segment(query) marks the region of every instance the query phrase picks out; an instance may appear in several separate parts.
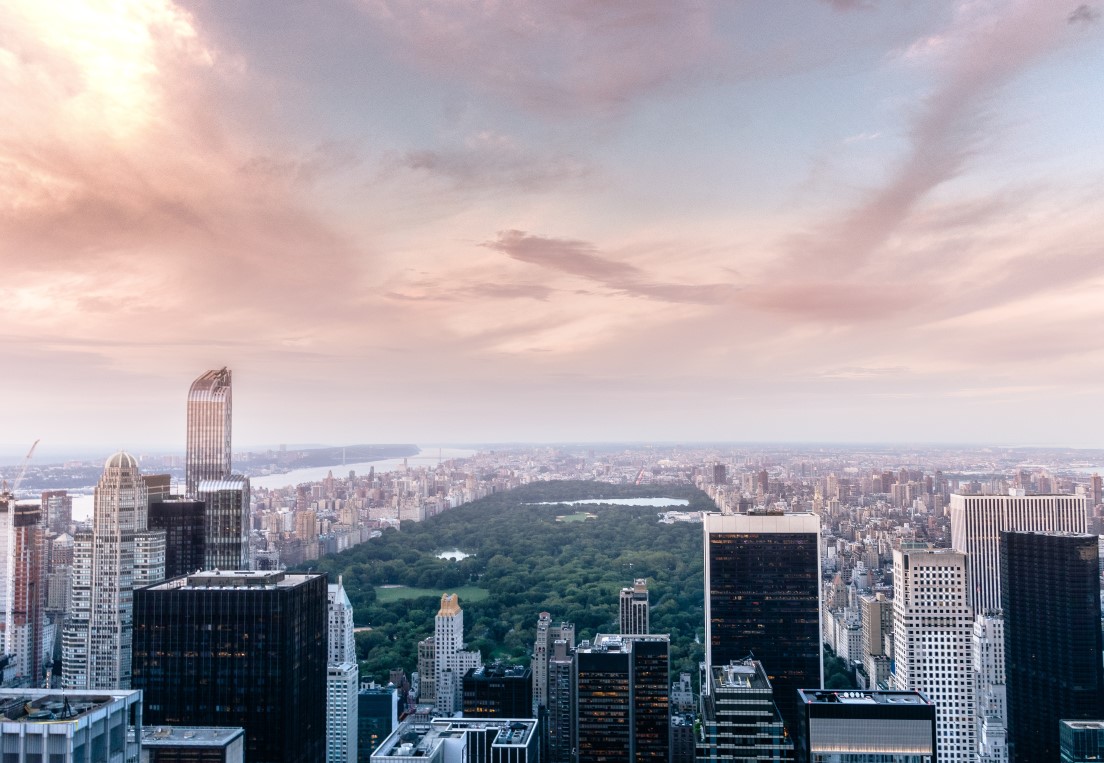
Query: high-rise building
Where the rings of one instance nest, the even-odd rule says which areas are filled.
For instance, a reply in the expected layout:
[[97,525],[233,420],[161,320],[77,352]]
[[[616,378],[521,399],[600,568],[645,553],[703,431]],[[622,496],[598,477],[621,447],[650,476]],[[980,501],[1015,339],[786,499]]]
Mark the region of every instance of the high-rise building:
[[151,501],[149,505],[148,528],[165,530],[165,575],[167,579],[193,573],[204,569],[206,549],[206,512],[204,502],[180,497],[171,497],[165,500]]
[[823,686],[820,590],[820,519],[815,514],[750,514],[726,515],[709,513],[704,515],[706,664],[721,666],[754,655],[762,664],[775,693],[775,701],[789,730],[797,721],[797,689]]
[[548,662],[548,699],[545,717],[545,724],[547,728],[548,756],[550,763],[572,763],[572,753],[575,747],[573,734],[574,712],[574,653],[567,640],[558,639],[553,642],[551,655]]
[[895,763],[931,763],[936,760],[936,704],[920,691],[803,691],[799,692],[803,716],[798,738],[798,758],[809,763],[870,763],[874,761],[891,761]]
[[141,734],[141,763],[244,763],[244,730],[240,728],[177,726],[145,726]]
[[1083,721],[1071,720],[1064,720],[1060,722],[1059,731],[1061,763],[1098,763],[1104,759],[1104,721],[1100,720]]
[[550,638],[551,616],[547,611],[539,613],[531,665],[533,680],[533,715],[537,718],[538,708],[546,707],[548,703],[548,670],[551,642]]
[[243,570],[248,568],[248,546],[250,499],[250,485],[248,477],[231,475],[221,479],[206,479],[198,481],[196,497],[205,504],[205,554],[204,569]]
[[194,381],[189,390],[187,406],[186,479],[186,498],[197,498],[200,480],[223,480],[231,475],[231,437],[232,403],[231,372],[226,368],[206,372]]
[[967,595],[967,558],[964,554],[948,550],[928,551],[894,551],[893,581],[894,585],[894,657],[893,688],[902,691],[919,691],[936,702],[937,754],[940,762],[973,761],[976,753],[975,718],[975,680],[971,656],[971,645],[973,618]]
[[428,722],[409,720],[399,725],[380,745],[370,758],[375,763],[425,761],[429,763],[537,763],[541,760],[539,746],[538,722],[534,719],[497,719],[439,718]]
[[139,472],[137,461],[126,452],[119,452],[108,458],[95,492],[92,524],[75,535],[70,611],[63,634],[63,684],[64,688],[85,690],[130,688],[133,623],[133,594],[135,586],[154,583],[164,578],[165,533],[161,530],[149,530],[147,524],[147,487]]
[[479,651],[465,651],[463,637],[463,613],[456,594],[443,594],[439,611],[435,619],[434,646],[434,659],[436,675],[435,709],[438,714],[449,716],[459,711],[462,705],[462,679],[469,669],[483,666]]
[[635,579],[632,587],[621,588],[619,600],[620,622],[620,634],[625,635],[647,635],[649,631],[649,596],[646,579]]
[[1003,531],[1063,531],[1081,533],[1087,532],[1088,509],[1085,495],[966,495],[952,494],[950,510],[953,549],[969,555],[970,604],[978,615],[997,612],[1001,608],[1000,567],[1000,536]]
[[977,732],[978,754],[977,763],[1008,763],[1007,738],[1007,714],[1004,648],[1004,620],[1001,614],[979,614],[975,619],[972,637],[973,671],[975,675],[977,698]]
[[327,750],[326,763],[356,763],[357,755],[359,671],[353,627],[353,608],[339,576],[337,583],[328,585],[327,723],[326,728]]
[[146,720],[151,724],[243,727],[246,731],[245,758],[252,763],[318,763],[326,758],[327,588],[325,575],[276,572],[233,572],[207,571],[135,591],[134,687],[143,690]]
[[626,636],[597,634],[593,643],[582,642],[575,654],[575,722],[574,735],[577,752],[576,763],[623,760],[632,761],[667,761],[670,753],[669,662],[669,637],[665,635]]
[[142,696],[140,692],[101,690],[93,692],[17,688],[0,690],[0,745],[5,763],[82,763],[86,761],[111,761],[121,763],[139,763],[142,732]]
[[1050,532],[1003,532],[1001,538],[1000,575],[1005,627],[1005,667],[1007,682],[1009,759],[1015,763],[1058,760],[1060,755],[1059,728],[1060,720],[1099,720],[1104,718],[1104,649],[1100,625],[1100,570],[1097,535]]
[[36,687],[42,685],[44,648],[47,625],[44,609],[45,600],[43,542],[40,504],[17,503],[12,493],[2,493],[0,497],[0,655],[8,655],[12,661],[6,672],[10,674],[11,685]]
[[727,468],[725,464],[717,463],[712,466],[712,482],[716,485],[723,485],[727,483]]
[[794,751],[792,739],[786,734],[781,716],[777,709],[774,692],[761,663],[748,659],[722,665],[702,666],[701,735],[695,759],[702,763],[718,761],[792,761]]
[[357,739],[358,761],[368,761],[369,757],[379,746],[385,738],[391,734],[398,725],[399,691],[393,686],[383,687],[373,684],[361,687],[358,693]]
[[462,691],[463,699],[463,715],[468,718],[487,717],[510,718],[522,718],[532,715],[532,671],[529,667],[505,665],[501,662],[470,669],[463,677]]
[[53,491],[44,491],[41,495],[41,506],[47,529],[57,534],[70,533],[72,522],[72,497],[64,490],[55,490]]

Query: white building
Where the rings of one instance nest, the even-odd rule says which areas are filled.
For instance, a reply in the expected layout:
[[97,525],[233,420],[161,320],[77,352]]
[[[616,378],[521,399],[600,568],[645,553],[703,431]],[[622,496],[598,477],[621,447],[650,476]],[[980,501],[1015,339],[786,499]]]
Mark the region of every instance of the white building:
[[139,472],[137,461],[126,452],[118,452],[108,459],[95,491],[92,527],[75,534],[70,613],[63,635],[63,662],[62,685],[68,689],[95,690],[129,688],[131,679],[131,656],[133,629],[133,587],[158,582],[164,579],[165,541],[164,530],[147,530],[147,487]]
[[353,628],[353,609],[339,576],[338,583],[328,585],[328,636],[326,758],[327,763],[356,763],[358,740],[358,707],[359,673]]
[[1000,611],[1000,533],[1004,531],[1062,531],[1086,533],[1088,524],[1088,503],[1085,495],[964,495],[952,494],[950,510],[953,549],[969,555],[970,565],[969,573],[970,603],[976,613],[985,614]]
[[1006,745],[1007,732],[1006,687],[1004,652],[1004,622],[1002,616],[981,614],[976,618],[973,629],[973,669],[976,677],[977,695],[977,717],[978,763],[1008,763],[1008,753]]
[[435,619],[434,646],[434,658],[436,674],[435,713],[449,717],[459,711],[462,706],[462,678],[469,669],[482,667],[480,652],[464,650],[463,633],[463,612],[459,605],[458,596],[454,594],[442,594],[440,609]]
[[140,691],[101,691],[91,692],[36,689],[0,689],[0,714],[4,719],[0,726],[0,746],[5,763],[29,763],[49,760],[53,763],[81,763],[95,759],[120,763],[139,763],[139,740],[142,734],[142,695]]
[[898,690],[921,690],[937,703],[937,741],[938,759],[943,763],[974,761],[976,750],[975,717],[975,679],[971,654],[973,618],[966,591],[967,560],[964,554],[948,550],[894,552],[894,662],[893,685]]

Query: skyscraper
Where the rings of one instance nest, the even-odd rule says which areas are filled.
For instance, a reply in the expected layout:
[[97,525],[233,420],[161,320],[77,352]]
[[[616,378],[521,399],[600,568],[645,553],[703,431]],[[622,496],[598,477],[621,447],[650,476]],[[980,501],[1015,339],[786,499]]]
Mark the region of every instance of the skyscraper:
[[575,692],[575,743],[578,751],[577,763],[596,763],[600,761],[668,761],[670,748],[669,667],[669,637],[665,635],[628,636],[598,634],[592,643],[583,642],[576,651],[574,684]]
[[800,691],[803,719],[798,738],[798,759],[812,763],[870,763],[874,761],[891,761],[895,763],[929,763],[937,758],[936,704],[922,693],[914,691],[821,691]]
[[205,572],[135,591],[134,687],[143,690],[146,722],[161,725],[240,726],[246,730],[246,759],[252,763],[318,763],[326,758],[327,588],[325,575],[295,575],[282,572]]
[[41,506],[46,527],[53,532],[60,534],[69,532],[72,521],[72,497],[64,490],[54,490],[52,491],[44,491],[41,495]]
[[1081,533],[1087,532],[1088,512],[1086,496],[1069,495],[951,495],[950,510],[953,549],[969,555],[969,587],[970,603],[976,614],[996,613],[1001,606],[1000,569],[1000,551],[1001,533],[1005,531],[1063,531]]
[[649,633],[649,596],[646,579],[635,579],[633,586],[621,589],[619,598],[620,610],[620,633],[624,635],[645,635]]
[[206,542],[206,514],[204,502],[178,497],[171,497],[165,500],[150,501],[148,515],[148,527],[165,531],[165,578],[171,578],[196,572],[205,567]]
[[46,623],[44,608],[45,599],[43,547],[43,535],[40,504],[18,503],[10,493],[0,494],[0,627],[0,655],[12,655],[15,685],[40,687],[43,676],[43,654]]
[[70,613],[63,634],[63,687],[73,689],[130,689],[133,622],[133,593],[135,586],[156,582],[164,578],[164,531],[147,529],[147,489],[134,458],[125,452],[118,452],[107,460],[95,493],[92,525],[74,535],[74,555]]
[[894,670],[891,681],[896,690],[922,692],[937,703],[937,752],[940,763],[973,761],[975,754],[975,678],[971,658],[971,642],[973,618],[966,591],[967,556],[950,550],[924,551],[894,551],[893,583],[894,587]]
[[326,763],[356,763],[357,755],[359,673],[353,628],[353,608],[339,576],[338,583],[328,585],[327,723],[326,728],[327,750]]
[[434,644],[434,656],[436,677],[435,708],[437,713],[448,716],[458,712],[462,706],[462,679],[469,669],[483,666],[479,651],[464,651],[463,630],[463,613],[456,594],[443,594],[439,611],[435,619]]
[[571,757],[574,746],[573,728],[574,714],[574,695],[573,678],[575,661],[573,647],[565,639],[556,639],[552,645],[552,652],[548,662],[548,696],[546,718],[549,763],[571,763]]
[[705,763],[713,761],[793,761],[793,743],[786,733],[774,699],[774,692],[761,664],[757,661],[748,659],[723,665],[703,666],[701,703],[702,713],[700,742],[695,760]]
[[706,665],[719,667],[752,655],[762,664],[775,693],[777,706],[792,736],[797,720],[797,689],[823,686],[820,592],[820,518],[812,514],[705,514],[703,518],[705,541],[705,591]]
[[205,550],[204,569],[243,570],[248,568],[248,543],[250,500],[250,484],[248,478],[240,475],[231,475],[222,479],[203,479],[198,482],[196,497],[205,504]]
[[1004,650],[1005,646],[1004,631],[1005,625],[1003,616],[988,614],[976,615],[972,637],[972,654],[977,696],[977,730],[978,754],[977,763],[1008,763],[1007,739],[1007,701]]
[[194,381],[189,389],[187,409],[186,476],[186,497],[193,498],[197,496],[198,487],[200,480],[222,480],[231,475],[231,417],[232,413],[231,372],[226,368],[206,372]]
[[1000,576],[1005,624],[1005,666],[1007,685],[1009,752],[1012,763],[1035,763],[1039,761],[1057,761],[1060,756],[1059,721],[1064,720],[1104,720],[1104,652],[1100,624],[1100,572],[1097,535],[1045,532],[1004,532],[1001,538]]

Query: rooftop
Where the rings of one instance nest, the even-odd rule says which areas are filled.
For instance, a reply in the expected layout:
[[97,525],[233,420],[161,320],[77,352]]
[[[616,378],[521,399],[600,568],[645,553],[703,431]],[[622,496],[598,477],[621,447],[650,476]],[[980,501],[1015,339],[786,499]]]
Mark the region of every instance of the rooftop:
[[913,705],[918,706],[936,704],[920,691],[876,691],[854,690],[839,691],[806,689],[798,692],[804,704],[848,704]]
[[712,684],[715,689],[738,690],[763,690],[770,691],[772,687],[760,663],[753,660],[745,660],[743,661],[733,661],[726,665],[714,665],[710,667]]
[[449,739],[461,739],[470,731],[496,731],[491,747],[506,748],[527,748],[536,730],[537,719],[479,719],[445,718],[435,719],[428,723],[420,722],[405,722],[389,735],[372,755],[373,759],[386,759],[392,757],[433,757],[437,747]]
[[0,720],[24,723],[48,723],[75,720],[95,711],[107,708],[115,702],[125,702],[129,699],[138,702],[141,696],[141,691],[106,691],[94,692],[70,690],[22,689],[0,689]]
[[283,571],[255,570],[239,570],[225,571],[216,569],[179,577],[152,586],[147,590],[206,590],[218,588],[265,589],[280,588],[292,588],[323,575],[317,574],[290,574]]
[[242,727],[200,727],[178,726],[143,726],[141,743],[143,747],[223,747],[245,734]]

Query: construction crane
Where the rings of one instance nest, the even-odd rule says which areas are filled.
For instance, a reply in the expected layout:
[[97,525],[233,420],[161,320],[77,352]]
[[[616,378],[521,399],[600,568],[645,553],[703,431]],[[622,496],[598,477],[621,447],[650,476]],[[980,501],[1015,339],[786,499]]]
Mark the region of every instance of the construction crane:
[[19,471],[11,487],[10,492],[7,488],[8,484],[5,479],[0,486],[0,493],[8,493],[14,497],[16,492],[24,478],[27,468],[36,448],[41,439],[36,439],[23,460]]

